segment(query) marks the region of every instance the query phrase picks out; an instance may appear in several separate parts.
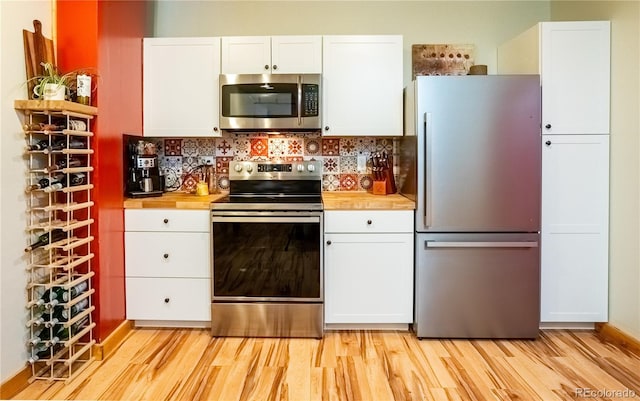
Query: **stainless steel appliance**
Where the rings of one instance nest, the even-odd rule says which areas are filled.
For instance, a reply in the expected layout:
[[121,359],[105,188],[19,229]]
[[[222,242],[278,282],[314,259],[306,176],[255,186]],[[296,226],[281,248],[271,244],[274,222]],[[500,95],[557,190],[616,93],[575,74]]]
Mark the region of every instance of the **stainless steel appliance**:
[[323,337],[323,263],[322,256],[323,210],[321,196],[322,165],[316,160],[284,163],[230,162],[230,192],[228,196],[212,204],[212,336],[301,337]]
[[321,76],[317,74],[221,74],[220,79],[220,128],[225,129],[243,130],[266,129],[320,129],[321,123],[320,103],[321,95]]
[[538,333],[540,300],[540,270],[539,266],[541,161],[540,136],[540,82],[537,76],[419,76],[405,91],[408,134],[416,134],[404,138],[401,144],[401,174],[404,180],[400,191],[416,200],[415,317],[414,327],[417,337],[482,338],[536,338]]

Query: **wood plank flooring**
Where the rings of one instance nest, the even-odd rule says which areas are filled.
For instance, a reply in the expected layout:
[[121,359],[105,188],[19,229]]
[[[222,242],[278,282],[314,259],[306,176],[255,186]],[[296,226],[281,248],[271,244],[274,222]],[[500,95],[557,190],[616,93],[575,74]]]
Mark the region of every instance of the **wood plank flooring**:
[[340,400],[462,400],[466,401],[503,400],[545,401],[582,399],[599,400],[619,400],[640,399],[640,356],[600,341],[593,331],[543,331],[537,341],[447,340],[417,340],[411,332],[383,331],[335,331],[325,333],[324,339],[213,338],[204,329],[135,329],[126,338],[118,350],[105,360],[94,362],[69,383],[36,381],[13,399],[124,400],[274,400]]

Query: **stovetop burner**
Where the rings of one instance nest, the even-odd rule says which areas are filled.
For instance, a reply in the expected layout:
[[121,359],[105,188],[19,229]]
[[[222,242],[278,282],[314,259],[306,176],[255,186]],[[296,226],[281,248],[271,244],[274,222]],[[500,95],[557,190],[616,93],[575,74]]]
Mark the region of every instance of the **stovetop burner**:
[[321,161],[304,161],[284,163],[232,161],[229,166],[230,194],[211,203],[212,210],[291,210],[295,211],[322,210],[321,186],[322,174]]

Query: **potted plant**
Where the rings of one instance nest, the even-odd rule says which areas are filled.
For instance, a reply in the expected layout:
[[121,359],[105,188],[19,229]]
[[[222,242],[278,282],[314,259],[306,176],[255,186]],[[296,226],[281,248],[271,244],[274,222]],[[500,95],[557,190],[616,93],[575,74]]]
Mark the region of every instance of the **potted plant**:
[[28,81],[35,81],[36,85],[33,89],[34,98],[45,100],[64,100],[69,88],[71,88],[74,82],[76,72],[71,72],[60,75],[56,67],[55,67],[50,63],[43,63],[42,64],[45,74],[33,77]]
[[88,77],[86,69],[77,69],[64,74],[60,74],[57,68],[50,63],[46,62],[42,62],[44,74],[36,76],[26,82],[34,81],[36,84],[33,89],[33,96],[35,99],[50,100],[65,100],[66,97],[70,98],[72,93],[75,89],[78,75]]

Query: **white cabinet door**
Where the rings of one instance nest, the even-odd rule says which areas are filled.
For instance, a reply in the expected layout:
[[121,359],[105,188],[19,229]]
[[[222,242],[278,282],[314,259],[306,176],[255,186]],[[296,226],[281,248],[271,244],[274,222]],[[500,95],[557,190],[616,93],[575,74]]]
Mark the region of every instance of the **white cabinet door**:
[[271,50],[270,37],[266,36],[243,36],[241,37],[222,37],[221,66],[221,70],[223,74],[258,74],[269,73],[271,70]]
[[411,323],[413,319],[413,233],[402,234],[325,234],[325,252],[324,256],[325,276],[325,322],[329,324],[336,323]]
[[320,74],[322,71],[322,36],[305,35],[307,36],[275,36],[271,38],[271,72],[282,74],[290,73],[295,74]]
[[596,322],[607,321],[608,303],[608,269],[609,135],[544,135],[542,141],[542,206],[541,251],[541,322]]
[[609,134],[610,77],[610,21],[582,22],[541,22],[541,46],[542,116],[543,134]]
[[200,38],[144,38],[143,77],[143,135],[156,137],[169,136],[220,136],[221,132],[218,127],[219,105],[220,39],[213,37],[204,37]]
[[385,35],[383,36],[323,36],[323,96],[322,101],[324,126],[323,135],[328,136],[400,136],[403,132],[403,72],[402,35]]
[[262,74],[266,73],[281,74],[291,73],[295,74],[310,73],[321,73],[322,65],[322,36],[276,36],[272,37],[266,36],[222,37],[222,74]]

